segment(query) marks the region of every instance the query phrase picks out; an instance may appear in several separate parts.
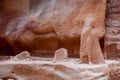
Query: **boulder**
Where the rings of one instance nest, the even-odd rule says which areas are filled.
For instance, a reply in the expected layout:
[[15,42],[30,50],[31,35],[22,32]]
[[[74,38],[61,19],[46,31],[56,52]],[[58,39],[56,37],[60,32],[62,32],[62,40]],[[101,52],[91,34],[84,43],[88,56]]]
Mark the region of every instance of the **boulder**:
[[16,80],[14,79],[6,79],[9,80]]
[[29,52],[28,51],[25,51],[21,52],[12,59],[14,60],[30,60],[31,57]]
[[67,49],[63,48],[61,48],[55,51],[53,62],[54,60],[54,62],[59,61],[66,61],[64,60],[68,59],[68,53]]

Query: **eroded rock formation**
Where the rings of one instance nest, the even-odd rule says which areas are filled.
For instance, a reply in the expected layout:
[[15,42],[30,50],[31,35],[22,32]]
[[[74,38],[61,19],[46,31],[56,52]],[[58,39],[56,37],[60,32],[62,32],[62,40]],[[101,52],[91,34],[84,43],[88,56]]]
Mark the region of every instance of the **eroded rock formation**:
[[40,59],[41,60],[29,61],[8,61],[0,62],[0,78],[4,79],[8,79],[11,78],[17,80],[23,80],[21,79],[26,80],[108,80],[109,75],[108,74],[108,64],[100,65],[96,64],[98,65],[81,64],[79,64],[79,59],[70,59],[69,61],[65,62],[63,62],[53,63],[52,58],[51,60],[43,59],[44,60]]
[[120,57],[120,46],[119,48],[120,44],[120,0],[108,0],[107,6],[106,21],[106,28],[105,43],[105,51],[107,59],[119,59]]
[[[12,43],[7,42],[5,33],[9,31],[7,31],[8,28],[11,32],[12,27],[15,27],[17,28],[18,26],[16,24],[17,21],[19,24],[20,20],[20,19],[17,18],[21,16],[22,16],[28,12],[29,9],[28,5],[29,7],[29,3],[28,1],[30,0],[19,0],[21,1],[15,0],[1,0],[0,3],[0,54],[3,55],[13,55],[14,53],[15,46],[14,48],[11,44]],[[10,27],[8,27],[9,23],[13,21],[11,20],[13,20],[16,19],[16,23],[15,21],[14,26]],[[15,28],[14,29],[13,31],[12,31],[14,35],[14,32]],[[16,51],[15,52],[16,54]]]
[[[101,1],[95,0],[51,0],[52,1],[46,0],[42,0],[38,1],[39,5],[36,4],[38,3],[35,3],[37,6],[32,6],[31,1],[29,1],[30,3],[24,7],[28,7],[30,6],[32,8],[25,8],[27,12],[25,12],[24,16],[23,14],[18,16],[12,17],[12,19],[8,21],[4,32],[5,37],[8,43],[17,50],[27,50],[31,52],[33,54],[34,52],[34,55],[37,54],[44,56],[49,54],[50,57],[51,53],[50,55],[51,52],[53,54],[55,50],[60,48],[63,47],[69,50],[69,56],[75,57],[73,56],[79,56],[80,42],[80,37],[82,30],[83,27],[88,25],[89,24],[93,27],[97,27],[101,29],[103,32],[101,35],[103,35],[104,31],[104,22],[105,16],[106,0],[99,0]],[[85,19],[91,15],[92,16],[94,20],[88,24]],[[13,8],[9,10],[10,12],[15,10],[19,8],[17,8],[13,7]],[[4,6],[8,6],[9,8],[9,4]],[[35,7],[35,11],[30,9],[34,9]],[[27,14],[28,11],[31,14]],[[20,5],[24,5],[26,4],[22,4]],[[26,13],[27,15],[27,16],[25,15]]]
[[90,63],[88,62],[95,63],[102,63],[104,62],[104,58],[100,47],[99,40],[100,39],[104,36],[105,32],[105,30],[104,26],[96,26],[98,25],[94,26],[95,25],[91,23],[94,22],[94,16],[90,15],[88,15],[85,21],[85,23],[82,30],[81,37],[81,43],[80,47],[81,45],[80,51],[80,55],[81,63]]
[[[73,57],[80,56],[81,58],[81,62],[86,63],[90,62],[95,63],[103,63],[104,61],[99,41],[104,35],[105,31],[105,27],[104,23],[105,19],[106,4],[106,0],[1,0],[0,3],[0,54],[5,53],[12,55],[13,54],[21,53],[17,55],[11,61],[10,59],[11,57],[4,56],[0,56],[0,60],[5,60],[0,62],[0,80],[10,80],[8,79],[19,80],[23,79],[26,80],[82,80],[108,80],[108,78],[111,80],[119,80],[120,76],[120,65],[119,61],[107,61],[103,64],[79,64],[79,59],[69,59],[65,62],[60,62],[68,57],[66,49],[68,50],[68,54]],[[105,48],[106,57],[112,59],[117,57],[119,59],[120,46],[119,41],[119,30],[120,23],[119,14],[119,8],[120,0],[108,0],[107,6],[106,21],[106,25]],[[33,55],[46,56],[53,57],[54,51],[55,53],[54,61],[59,60],[61,61],[54,64],[53,59],[49,58],[43,58],[31,57],[30,61],[25,59],[30,59],[30,53]],[[26,50],[31,51],[29,52],[20,52]]]
[[119,80],[120,78],[120,62],[115,62],[113,63],[108,65],[109,69],[109,80]]

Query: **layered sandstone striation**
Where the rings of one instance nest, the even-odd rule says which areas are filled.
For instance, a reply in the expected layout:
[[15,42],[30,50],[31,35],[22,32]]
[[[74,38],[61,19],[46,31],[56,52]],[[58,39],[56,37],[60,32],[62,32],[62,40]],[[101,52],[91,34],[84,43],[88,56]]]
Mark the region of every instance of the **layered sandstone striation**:
[[120,57],[120,46],[119,48],[120,44],[120,8],[119,4],[120,6],[120,1],[118,0],[108,0],[107,6],[106,19],[106,28],[105,43],[105,51],[107,59],[119,59]]
[[113,61],[107,60],[105,64],[79,64],[79,59],[74,59],[72,58],[68,60],[65,62],[60,62],[54,63],[52,60],[52,58],[48,58],[32,57],[32,61],[21,60],[17,61],[9,60],[4,61],[0,61],[0,79],[5,80],[11,79],[16,80],[49,80],[119,80],[120,76],[120,61]]
[[108,72],[108,65],[106,64],[100,65],[102,64],[98,65],[94,65],[90,64],[92,65],[86,64],[79,64],[79,59],[69,59],[68,61],[64,62],[60,62],[54,63],[52,60],[52,58],[39,58],[39,60],[29,61],[9,61],[11,60],[0,62],[0,78],[4,80],[8,79],[23,80],[108,80],[109,75],[108,74],[109,70]]
[[109,80],[119,80],[120,78],[120,62],[115,62],[113,63],[108,65],[109,69]]

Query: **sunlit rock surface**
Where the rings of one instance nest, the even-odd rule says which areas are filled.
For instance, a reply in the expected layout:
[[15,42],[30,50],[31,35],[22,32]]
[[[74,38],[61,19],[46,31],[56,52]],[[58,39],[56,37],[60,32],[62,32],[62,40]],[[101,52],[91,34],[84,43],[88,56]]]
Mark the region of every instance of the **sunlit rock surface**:
[[[60,61],[55,63],[52,58],[47,58],[35,57],[31,57],[31,59],[29,60],[24,59],[20,59],[16,61],[17,60],[12,59],[13,56],[9,57],[5,56],[0,59],[0,79],[5,80],[13,79],[14,80],[35,80],[33,79],[42,80],[119,80],[120,78],[120,61],[106,60],[104,64],[80,64],[79,59],[75,58],[70,58],[65,61]],[[26,51],[22,52],[21,53],[21,54],[25,52]],[[19,56],[21,57],[20,54]]]
[[[4,79],[11,78],[15,79],[16,80],[109,80],[107,79],[114,80],[119,80],[118,74],[117,75],[115,74],[120,72],[117,71],[120,70],[120,68],[119,61],[106,61],[106,63],[104,64],[99,64],[95,65],[91,64],[79,64],[79,59],[69,59],[68,61],[64,62],[60,62],[54,63],[52,60],[52,58],[42,58],[32,57],[32,60],[34,61],[16,61],[10,60],[4,61],[0,61],[0,78]],[[117,78],[114,78],[115,77]]]

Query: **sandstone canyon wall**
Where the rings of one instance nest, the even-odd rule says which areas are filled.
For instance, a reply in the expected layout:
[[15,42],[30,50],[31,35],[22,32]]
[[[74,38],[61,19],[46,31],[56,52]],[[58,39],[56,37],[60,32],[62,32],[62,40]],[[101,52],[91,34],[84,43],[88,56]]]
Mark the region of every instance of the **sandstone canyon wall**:
[[119,59],[120,57],[120,0],[108,0],[107,6],[106,19],[106,28],[105,43],[105,49],[106,57],[109,59]]
[[19,0],[21,1],[15,0],[0,0],[0,55],[12,55],[14,52],[14,47],[8,42],[7,42],[5,34],[7,27],[8,29],[8,24],[14,19],[26,13],[29,9],[28,8],[29,4],[28,0]]
[[[75,57],[79,57],[80,41],[80,37],[82,29],[86,22],[85,19],[90,16],[95,19],[90,24],[95,27],[97,26],[100,27],[106,27],[104,26],[106,7],[106,0],[9,0],[3,0],[1,1],[0,2],[0,30],[0,51],[2,55],[2,52],[5,56],[5,53],[8,54],[8,52],[12,55],[16,54],[21,51],[27,50],[31,53],[35,55],[44,56],[51,56],[55,50],[62,47],[67,49],[69,54],[69,56]],[[112,28],[112,24],[109,19],[113,20],[111,17],[109,18],[109,16],[114,16],[114,13],[111,13],[112,10],[110,6],[114,4],[115,5],[119,5],[119,3],[117,3],[117,0],[108,0],[106,17],[107,15],[106,23],[107,29],[105,39],[105,49],[106,55],[112,54],[107,43],[108,42],[109,43],[111,39],[108,38],[109,31],[110,28],[114,29],[119,31],[119,26],[114,28],[113,26]],[[119,36],[118,34],[117,39],[114,40],[119,40]],[[120,7],[117,7],[118,10],[115,11],[118,11]],[[104,44],[103,40],[102,42],[102,46]],[[117,16],[118,12],[117,14],[116,12],[115,17]],[[119,18],[117,18],[117,21],[119,21]],[[108,55],[107,58],[109,58]]]

